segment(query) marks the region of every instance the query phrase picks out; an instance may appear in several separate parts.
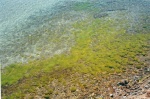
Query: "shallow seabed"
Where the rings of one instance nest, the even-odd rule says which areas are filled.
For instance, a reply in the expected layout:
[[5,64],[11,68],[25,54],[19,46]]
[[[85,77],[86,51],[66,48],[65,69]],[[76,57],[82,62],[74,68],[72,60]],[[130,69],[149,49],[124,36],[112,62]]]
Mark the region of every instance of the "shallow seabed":
[[[76,1],[59,0],[55,1],[56,0],[50,1],[46,0],[42,1],[38,0],[39,1],[32,1],[10,0],[12,1],[6,0],[8,1],[1,1],[1,9],[4,9],[0,13],[1,17],[0,26],[1,27],[0,34],[0,58],[2,67],[6,66],[13,63],[20,62],[25,63],[29,61],[29,60],[33,60],[38,59],[42,57],[50,57],[56,54],[59,54],[65,51],[70,50],[70,47],[74,45],[73,35],[70,33],[73,29],[71,26],[72,23],[86,19],[86,17],[92,14],[95,18],[100,17],[107,17],[112,18],[118,17],[115,13],[124,12],[125,14],[124,18],[130,21],[128,30],[126,31],[132,32],[136,32],[140,30],[144,30],[144,31],[149,29],[150,18],[149,17],[150,13],[149,10],[150,4],[148,0],[117,0],[119,1],[111,0],[100,0],[90,1],[86,0],[81,2],[80,0]],[[65,42],[63,39],[64,36]]]
[[[2,69],[2,98],[7,99],[31,99],[35,98],[48,99],[50,98],[55,99],[70,99],[74,98],[85,99],[98,97],[99,98],[109,99],[111,94],[117,97],[124,97],[124,91],[127,91],[126,96],[135,93],[141,95],[141,89],[135,90],[137,86],[141,82],[145,81],[147,85],[149,77],[149,50],[150,46],[149,42],[150,34],[150,14],[149,10],[150,4],[150,0],[92,0],[76,1],[64,0],[50,4],[48,2],[35,2],[35,6],[30,7],[25,11],[26,15],[18,14],[21,9],[15,13],[9,13],[11,18],[5,18],[0,21],[1,30],[0,35],[1,39],[0,40],[0,56],[2,67],[6,67]],[[123,91],[121,87],[116,85],[121,79],[128,79],[124,81],[129,82],[130,89],[128,91],[126,86]],[[139,80],[135,87],[135,78]],[[19,2],[17,6],[21,5],[21,1],[13,1],[15,2]],[[23,6],[27,7],[28,3]],[[6,13],[2,15],[8,16]],[[122,91],[118,93],[118,89]],[[29,10],[33,8],[35,10]],[[150,89],[150,86],[146,87]]]

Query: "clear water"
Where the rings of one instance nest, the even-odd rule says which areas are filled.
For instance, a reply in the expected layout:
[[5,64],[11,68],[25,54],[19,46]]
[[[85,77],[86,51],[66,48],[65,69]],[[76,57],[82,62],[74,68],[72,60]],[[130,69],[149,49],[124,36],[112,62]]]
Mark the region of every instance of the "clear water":
[[[73,38],[70,32],[71,30],[70,23],[75,21],[86,18],[86,13],[82,12],[78,12],[70,10],[70,6],[72,6],[74,1],[79,2],[84,2],[88,1],[92,3],[94,8],[98,8],[101,12],[108,13],[112,17],[116,15],[115,13],[119,11],[125,11],[126,13],[125,17],[130,21],[130,26],[128,30],[130,32],[136,32],[136,27],[142,31],[143,27],[149,28],[148,24],[150,23],[150,0],[0,0],[0,62],[2,67],[3,67],[16,62],[28,62],[28,60],[40,58],[42,56],[46,56],[50,57],[55,54],[59,54],[64,51],[69,50],[73,42]],[[61,42],[54,43],[56,38]],[[60,39],[64,37],[68,39],[66,40]],[[66,34],[61,34],[63,30]],[[51,32],[45,32],[49,30]]]
[[[0,54],[1,64],[6,63],[10,64],[9,63],[9,62],[12,63],[16,60],[16,61],[21,59],[15,59],[16,55],[12,55],[17,52],[13,52],[16,50],[17,50],[14,43],[16,43],[15,40],[20,38],[22,36],[27,34],[23,34],[20,32],[24,31],[24,27],[25,29],[29,29],[30,28],[25,28],[29,23],[29,17],[33,15],[34,14],[35,16],[37,12],[37,15],[39,15],[39,11],[41,10],[47,9],[51,11],[51,8],[57,3],[61,1],[62,0],[0,0],[0,35]],[[21,45],[20,48],[22,47]],[[20,58],[19,56],[18,58]]]

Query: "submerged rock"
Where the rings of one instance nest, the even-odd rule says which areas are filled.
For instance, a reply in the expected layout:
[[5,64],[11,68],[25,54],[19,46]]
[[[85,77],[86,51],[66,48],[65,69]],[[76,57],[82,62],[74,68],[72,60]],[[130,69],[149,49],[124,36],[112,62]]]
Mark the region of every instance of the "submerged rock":
[[109,15],[106,13],[98,13],[93,16],[94,18],[98,18],[107,17]]
[[125,79],[124,81],[123,79],[120,83],[119,81],[117,85],[120,86],[126,86],[129,82]]

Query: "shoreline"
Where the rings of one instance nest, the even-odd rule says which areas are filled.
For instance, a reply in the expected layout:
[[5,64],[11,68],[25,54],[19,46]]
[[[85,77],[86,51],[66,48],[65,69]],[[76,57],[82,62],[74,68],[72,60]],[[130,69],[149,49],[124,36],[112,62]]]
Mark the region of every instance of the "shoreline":
[[[103,3],[99,1],[99,3],[90,2],[66,2],[66,5],[56,5],[57,13],[50,18],[51,13],[46,14],[47,10],[43,11],[41,16],[34,16],[30,17],[28,23],[32,23],[28,26],[25,26],[26,31],[22,31],[21,38],[18,38],[7,47],[10,51],[6,50],[2,54],[12,61],[18,61],[17,63],[4,67],[2,74],[2,98],[6,99],[9,98],[38,98],[47,99],[51,98],[56,99],[89,98],[100,99],[107,99],[112,98],[117,99],[134,97],[134,94],[138,95],[145,94],[143,90],[147,85],[150,89],[148,78],[144,78],[150,73],[149,56],[149,37],[150,37],[148,13],[136,9],[141,7],[141,5],[136,5],[135,9],[130,4],[123,4],[124,1],[112,1],[114,2],[108,1]],[[129,6],[128,10],[116,5],[120,3],[125,7]],[[142,5],[143,10],[146,1]],[[24,65],[24,59],[28,59]],[[136,4],[136,1],[132,1],[133,4]],[[34,30],[35,26],[39,29]],[[39,22],[43,18],[44,17],[46,18]],[[144,81],[144,84],[139,83]],[[12,58],[11,55],[16,57]],[[19,37],[19,35],[15,36]]]

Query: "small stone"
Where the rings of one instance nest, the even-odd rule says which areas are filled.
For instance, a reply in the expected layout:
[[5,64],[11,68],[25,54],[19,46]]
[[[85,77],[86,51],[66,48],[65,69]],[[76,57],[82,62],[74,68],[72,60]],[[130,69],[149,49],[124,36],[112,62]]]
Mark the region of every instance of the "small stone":
[[122,96],[122,93],[119,93],[119,96]]
[[143,92],[142,90],[142,94],[145,94],[146,93],[145,89]]
[[139,81],[139,78],[141,77],[137,76],[132,77],[134,78],[134,81]]
[[139,90],[142,90],[142,88],[139,88]]
[[123,96],[123,99],[126,99],[127,97],[128,96]]
[[125,91],[128,93],[130,93],[130,90],[128,89]]
[[92,93],[91,96],[94,96],[96,94]]
[[113,98],[113,94],[109,94],[111,95],[109,96]]
[[145,67],[144,70],[145,72],[149,72],[150,71],[149,68]]
[[135,93],[134,91],[133,95],[137,95],[136,91]]
[[100,18],[108,16],[108,14],[106,13],[100,13],[96,14],[92,17],[96,18]]
[[144,86],[146,90],[147,89],[150,87],[147,85]]
[[125,79],[124,81],[123,79],[120,83],[119,81],[117,85],[120,86],[126,86],[129,82]]
[[150,90],[146,92],[146,97],[150,97]]
[[101,95],[99,95],[94,98],[98,99],[103,99],[103,96]]

